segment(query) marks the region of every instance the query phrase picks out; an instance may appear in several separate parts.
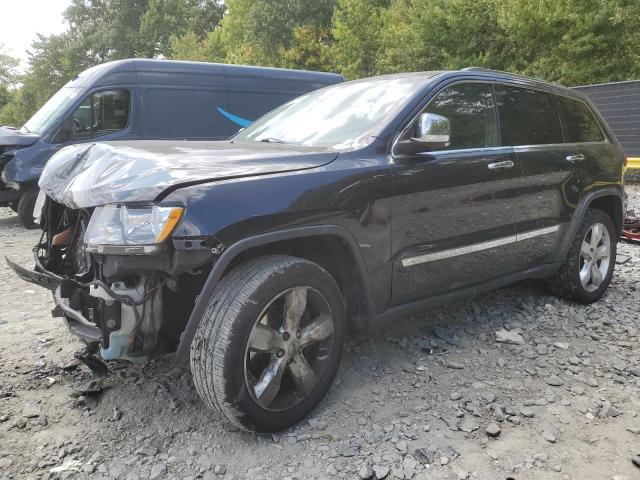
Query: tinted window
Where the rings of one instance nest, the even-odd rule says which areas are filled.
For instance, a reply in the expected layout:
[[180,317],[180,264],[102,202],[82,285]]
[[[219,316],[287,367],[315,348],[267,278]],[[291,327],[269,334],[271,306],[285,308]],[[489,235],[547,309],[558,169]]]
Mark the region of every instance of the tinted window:
[[229,111],[226,92],[211,90],[189,89],[149,88],[146,94],[146,105],[144,111],[145,138],[178,139],[227,139],[231,134],[231,122],[219,112],[218,107],[224,111]]
[[583,102],[567,97],[558,96],[557,99],[565,140],[566,143],[587,142],[596,142],[604,140],[604,136],[598,124],[589,108]]
[[72,118],[73,139],[82,139],[95,137],[115,132],[126,128],[129,122],[130,98],[130,93],[126,90],[97,92],[87,97],[73,113]]
[[[498,146],[498,137],[495,108],[491,86],[487,84],[475,83],[454,85],[446,88],[435,96],[429,103],[422,113],[432,113],[448,118],[450,126],[450,142],[448,146],[442,149],[465,149]],[[409,135],[414,137],[417,122],[410,128]]]
[[533,145],[562,143],[562,133],[557,113],[550,94],[531,90],[500,85],[495,85],[496,99],[501,122],[502,144],[510,146],[519,145]]

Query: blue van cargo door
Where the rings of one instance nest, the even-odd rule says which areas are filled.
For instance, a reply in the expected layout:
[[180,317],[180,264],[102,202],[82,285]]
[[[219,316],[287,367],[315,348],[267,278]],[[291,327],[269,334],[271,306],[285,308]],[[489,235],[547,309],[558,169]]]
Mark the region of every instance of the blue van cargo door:
[[223,140],[229,137],[233,132],[230,121],[218,112],[218,108],[228,110],[228,99],[227,92],[220,90],[196,88],[162,87],[145,87],[145,106],[143,110],[145,139],[178,139]]

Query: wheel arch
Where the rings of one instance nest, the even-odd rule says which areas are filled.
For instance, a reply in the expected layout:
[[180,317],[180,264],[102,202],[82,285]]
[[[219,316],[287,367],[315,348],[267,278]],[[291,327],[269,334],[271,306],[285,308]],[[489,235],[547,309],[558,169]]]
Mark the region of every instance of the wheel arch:
[[607,187],[601,189],[589,192],[582,198],[576,209],[570,222],[560,247],[558,261],[565,261],[573,238],[574,237],[587,210],[592,208],[596,208],[604,211],[610,215],[616,228],[616,233],[619,233],[622,227],[624,211],[623,204],[623,193],[621,187]]
[[214,263],[194,306],[181,337],[176,354],[183,356],[188,354],[190,346],[208,302],[221,278],[237,265],[250,258],[257,256],[277,253],[295,256],[309,260],[319,264],[331,274],[339,285],[347,303],[347,311],[352,321],[356,322],[356,327],[363,327],[359,323],[362,317],[370,318],[376,313],[365,263],[358,245],[352,235],[343,227],[336,225],[321,225],[291,228],[257,235],[242,239],[228,246]]

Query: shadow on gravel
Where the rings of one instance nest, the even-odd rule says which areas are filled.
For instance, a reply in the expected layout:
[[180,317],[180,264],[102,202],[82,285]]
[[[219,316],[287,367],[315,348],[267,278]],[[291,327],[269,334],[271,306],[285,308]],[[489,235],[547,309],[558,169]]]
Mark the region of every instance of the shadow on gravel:
[[18,227],[22,228],[19,222],[17,215],[12,216],[3,218],[0,218],[0,228],[3,227]]

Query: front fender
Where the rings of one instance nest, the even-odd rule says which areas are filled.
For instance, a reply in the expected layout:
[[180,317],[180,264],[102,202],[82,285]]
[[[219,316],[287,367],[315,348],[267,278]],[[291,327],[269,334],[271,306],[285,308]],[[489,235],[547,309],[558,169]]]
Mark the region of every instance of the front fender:
[[220,257],[216,260],[200,293],[183,332],[177,350],[177,355],[184,356],[189,353],[190,346],[210,299],[213,295],[214,291],[227,268],[236,257],[246,250],[261,246],[265,246],[272,243],[295,239],[300,239],[308,237],[317,237],[336,236],[346,242],[350,249],[356,262],[360,279],[364,288],[365,302],[368,316],[372,316],[376,312],[366,267],[358,245],[353,237],[345,228],[335,225],[315,225],[288,229],[257,235],[243,239],[226,248]]

